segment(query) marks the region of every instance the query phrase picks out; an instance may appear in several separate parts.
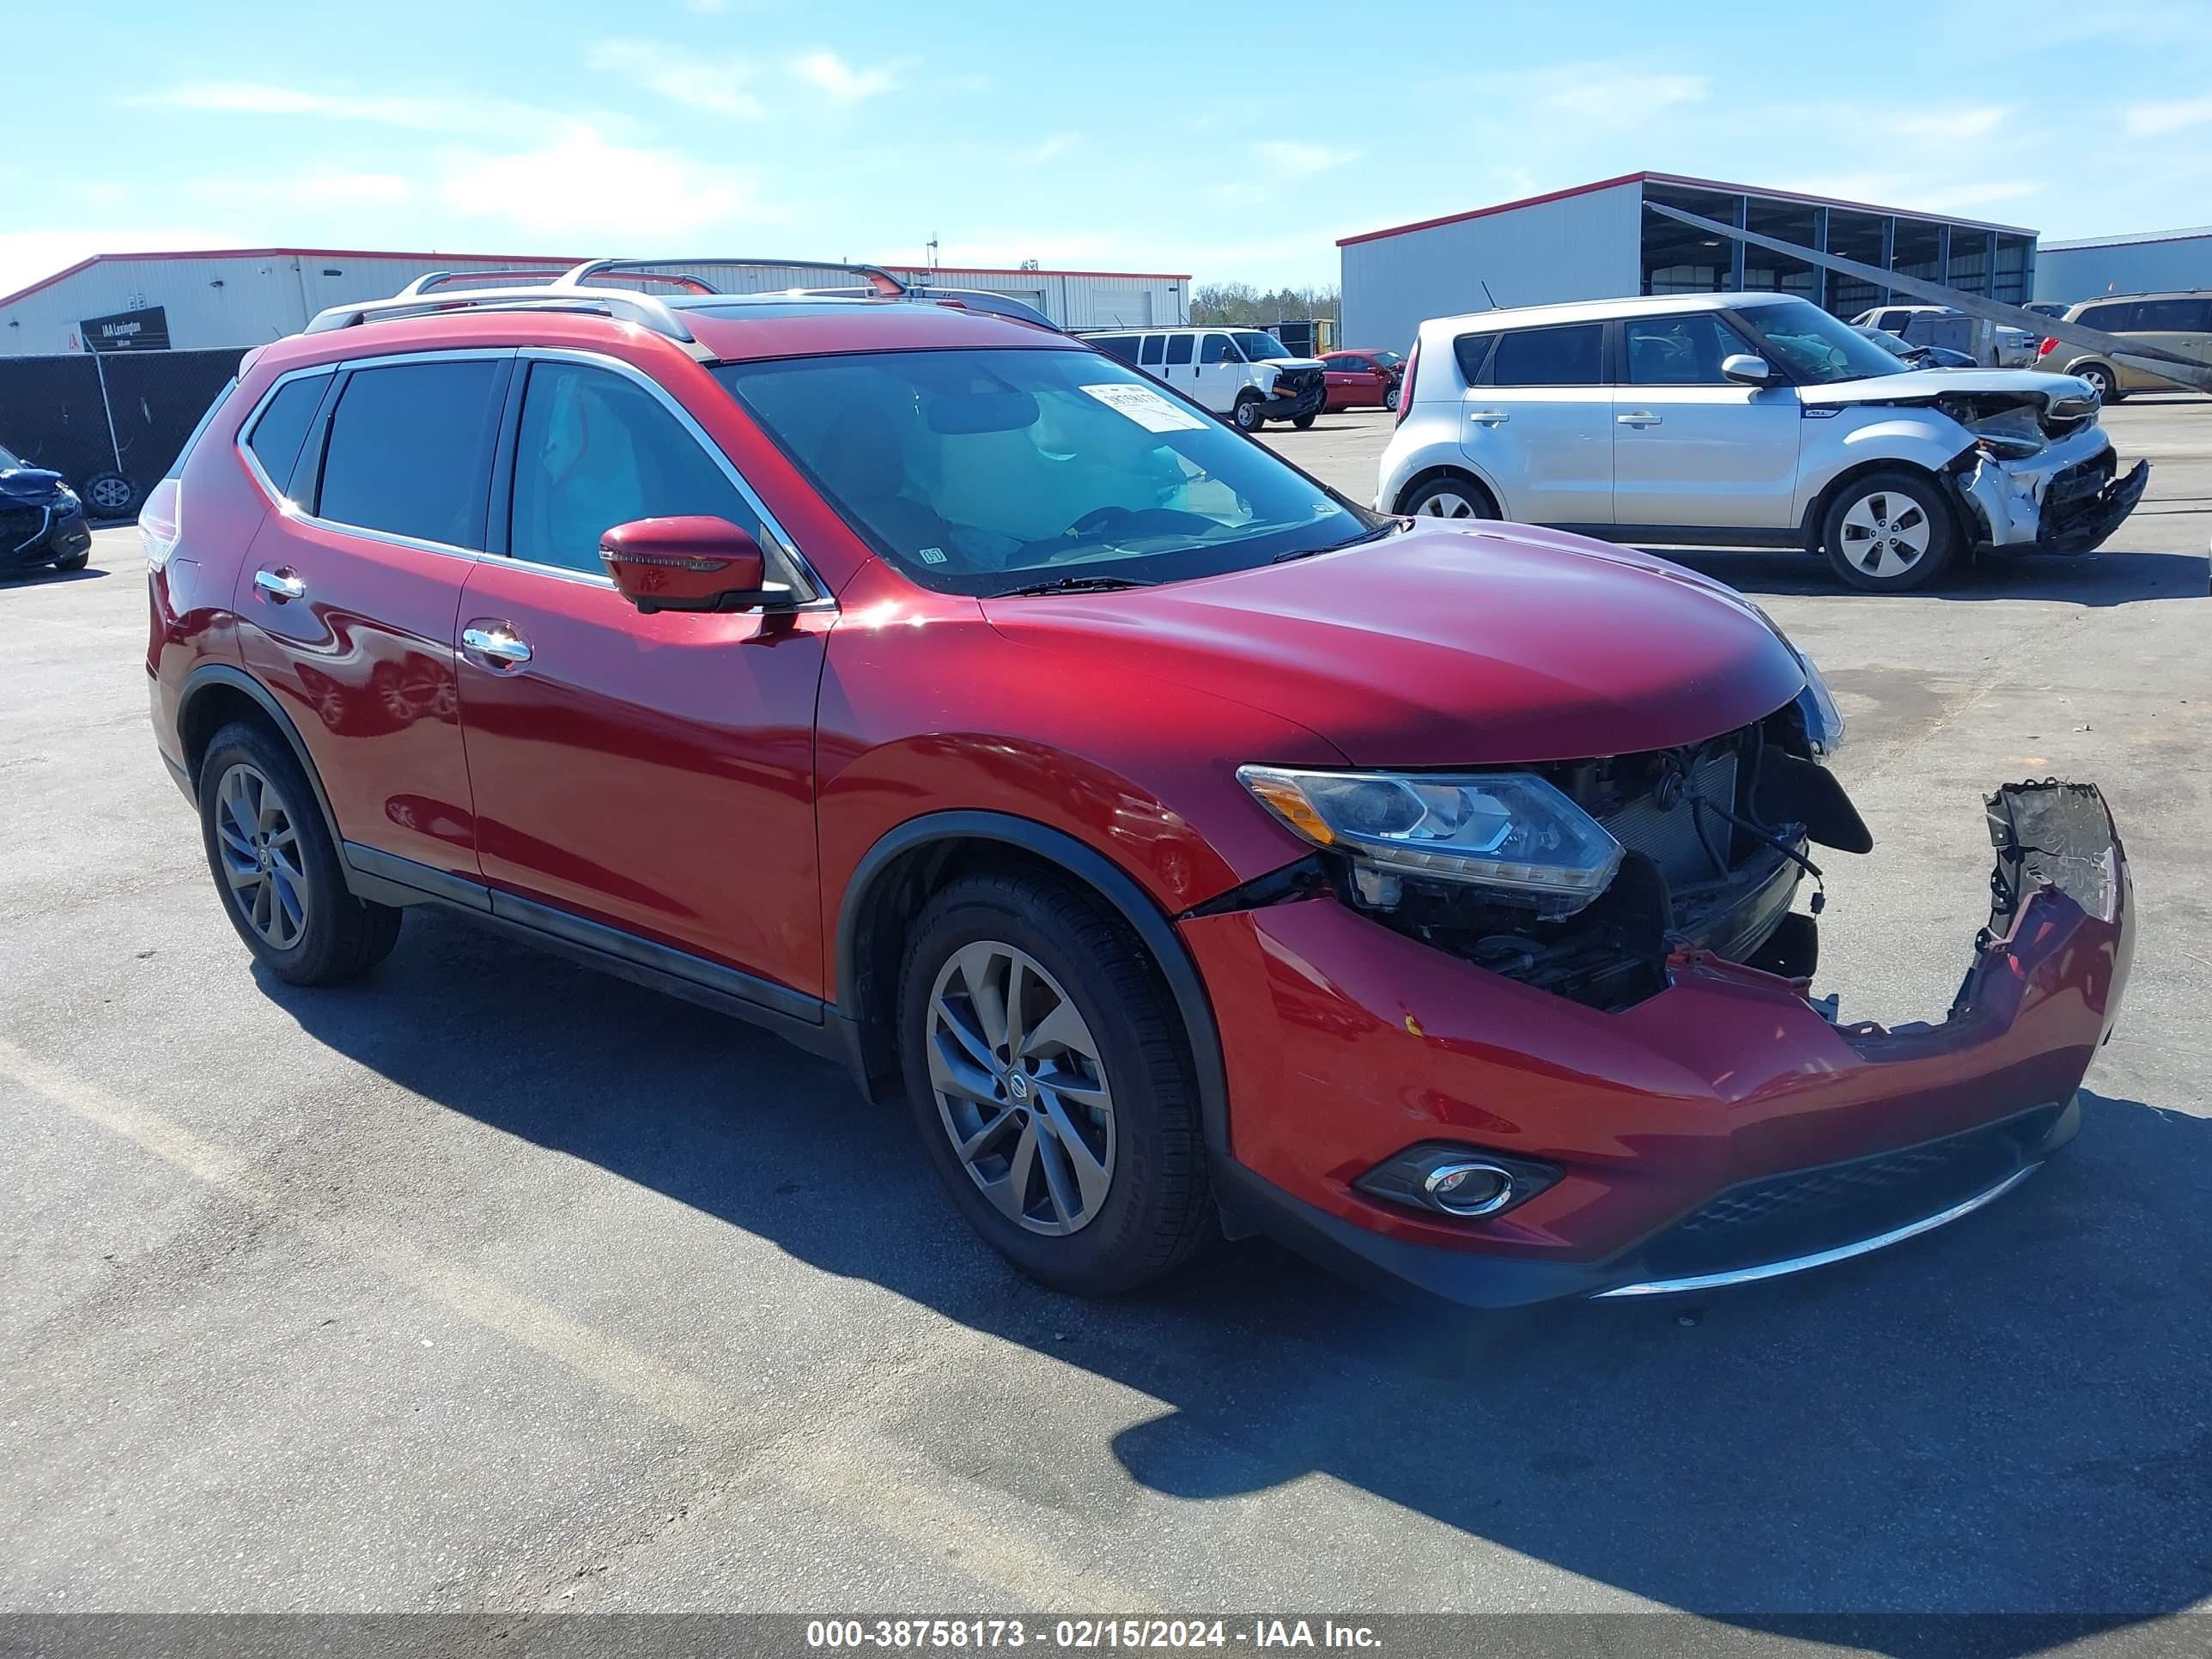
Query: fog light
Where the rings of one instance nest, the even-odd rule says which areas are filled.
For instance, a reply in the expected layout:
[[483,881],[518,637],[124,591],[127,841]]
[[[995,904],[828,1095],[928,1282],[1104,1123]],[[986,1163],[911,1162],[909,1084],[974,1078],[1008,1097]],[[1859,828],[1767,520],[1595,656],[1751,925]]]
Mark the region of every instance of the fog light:
[[1494,1212],[1512,1200],[1513,1182],[1510,1172],[1487,1162],[1464,1162],[1439,1165],[1428,1175],[1422,1186],[1430,1200],[1437,1207],[1456,1215],[1478,1216]]
[[1410,1147],[1361,1176],[1353,1184],[1362,1194],[1434,1213],[1461,1218],[1489,1217],[1525,1202],[1559,1180],[1561,1171],[1554,1165],[1462,1146],[1431,1142]]

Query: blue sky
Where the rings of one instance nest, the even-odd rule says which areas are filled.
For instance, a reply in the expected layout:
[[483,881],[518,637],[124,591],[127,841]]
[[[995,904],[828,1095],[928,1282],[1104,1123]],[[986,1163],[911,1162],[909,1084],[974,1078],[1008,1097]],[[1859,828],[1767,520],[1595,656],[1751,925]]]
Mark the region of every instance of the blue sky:
[[1882,10],[1822,5],[1297,3],[1255,7],[692,0],[647,6],[537,0],[526,9],[447,3],[325,7],[256,0],[97,0],[13,9],[9,56],[57,72],[11,88],[10,138],[0,164],[0,293],[94,252],[270,244],[522,253],[765,254],[916,261],[933,234],[944,262],[1180,271],[1206,279],[1334,283],[1337,236],[1647,167],[2027,224],[2054,238],[2212,222],[2212,7],[2022,3]]

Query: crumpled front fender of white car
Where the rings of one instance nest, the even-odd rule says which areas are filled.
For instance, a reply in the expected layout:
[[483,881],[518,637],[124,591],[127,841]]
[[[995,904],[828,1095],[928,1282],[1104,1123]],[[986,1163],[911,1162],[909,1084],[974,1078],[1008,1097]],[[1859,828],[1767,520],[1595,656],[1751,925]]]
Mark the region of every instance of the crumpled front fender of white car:
[[1809,415],[1802,421],[1798,485],[1794,514],[1800,520],[1834,481],[1846,472],[1876,463],[1896,463],[1939,475],[1975,441],[1962,424],[1933,408],[1842,407],[1833,415]]

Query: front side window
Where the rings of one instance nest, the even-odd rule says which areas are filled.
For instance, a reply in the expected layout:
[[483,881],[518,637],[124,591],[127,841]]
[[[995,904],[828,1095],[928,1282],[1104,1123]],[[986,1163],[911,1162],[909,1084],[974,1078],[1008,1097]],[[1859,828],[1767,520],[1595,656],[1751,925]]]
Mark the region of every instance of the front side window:
[[1624,325],[1628,383],[1641,386],[1711,386],[1727,384],[1720,367],[1724,357],[1744,348],[1718,316],[1710,313],[1692,313],[1668,317],[1630,319]]
[[1249,360],[1255,361],[1291,359],[1295,356],[1273,335],[1263,331],[1237,331],[1233,337]]
[[988,595],[1063,578],[1102,577],[1141,584],[1212,574],[1347,544],[1388,527],[1334,498],[1287,465],[1137,374],[1091,353],[1042,349],[884,352],[726,365],[713,371],[834,507],[903,574],[933,589]]
[[274,395],[254,423],[246,444],[262,471],[280,495],[286,493],[308,428],[330,385],[329,374],[302,377],[287,383]]
[[604,574],[599,540],[612,526],[645,518],[702,515],[725,519],[769,544],[750,503],[684,425],[649,392],[621,374],[582,364],[543,362],[531,365],[516,443],[509,551],[517,558],[592,574]]
[[1500,336],[1494,355],[1491,380],[1494,385],[1511,386],[1571,386],[1600,385],[1603,328],[1600,323],[1513,331]]
[[1220,333],[1208,333],[1202,340],[1200,361],[1202,365],[1216,365],[1236,362],[1239,360],[1227,336]]
[[1906,372],[1907,366],[1879,344],[1864,337],[1828,313],[1804,300],[1791,299],[1747,307],[1735,312],[1735,321],[1745,325],[1759,339],[1767,353],[1778,361],[1802,383],[1824,385]]
[[331,419],[323,463],[316,514],[337,523],[463,548],[481,548],[489,489],[489,457],[498,413],[492,394],[504,365],[482,359],[410,363],[357,370],[347,380]]

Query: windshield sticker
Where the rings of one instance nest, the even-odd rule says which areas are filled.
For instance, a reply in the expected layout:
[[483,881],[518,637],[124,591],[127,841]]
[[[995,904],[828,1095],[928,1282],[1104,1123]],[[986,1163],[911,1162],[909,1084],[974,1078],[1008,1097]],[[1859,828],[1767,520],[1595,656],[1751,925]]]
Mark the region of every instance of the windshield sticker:
[[1160,393],[1145,386],[1120,382],[1080,386],[1080,391],[1152,432],[1204,429],[1205,422]]

